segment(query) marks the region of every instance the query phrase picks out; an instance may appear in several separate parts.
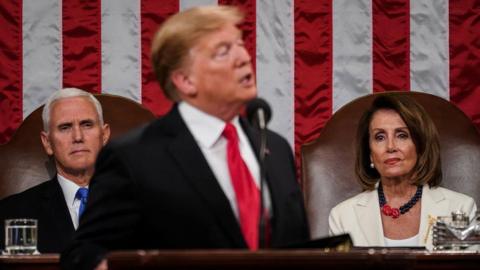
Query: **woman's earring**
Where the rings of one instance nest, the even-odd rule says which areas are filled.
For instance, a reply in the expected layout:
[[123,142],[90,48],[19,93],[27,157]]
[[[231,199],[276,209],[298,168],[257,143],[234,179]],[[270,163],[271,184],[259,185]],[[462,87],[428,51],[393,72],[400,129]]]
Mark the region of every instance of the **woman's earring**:
[[370,168],[373,168],[371,169],[375,168],[374,163],[372,161],[370,164]]

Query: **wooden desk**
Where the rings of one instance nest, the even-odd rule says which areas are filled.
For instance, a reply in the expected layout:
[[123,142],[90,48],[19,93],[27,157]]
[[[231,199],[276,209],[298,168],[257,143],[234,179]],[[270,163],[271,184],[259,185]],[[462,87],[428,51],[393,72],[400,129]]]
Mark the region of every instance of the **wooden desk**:
[[[146,251],[114,252],[109,255],[109,270],[134,269],[244,269],[250,270],[263,269],[316,269],[385,269],[389,270],[402,269],[480,269],[480,253],[431,253],[423,251],[411,251],[378,249],[376,250],[353,250],[347,253],[329,252],[318,250],[274,250],[254,252],[228,250],[168,251]],[[20,257],[10,256],[0,256],[0,269],[43,269],[47,270],[59,269],[58,264],[59,255],[46,254],[45,255]]]
[[56,254],[41,254],[43,255],[20,256],[0,256],[0,270],[27,270],[31,269],[40,270],[56,270],[60,269],[58,264],[60,255]]

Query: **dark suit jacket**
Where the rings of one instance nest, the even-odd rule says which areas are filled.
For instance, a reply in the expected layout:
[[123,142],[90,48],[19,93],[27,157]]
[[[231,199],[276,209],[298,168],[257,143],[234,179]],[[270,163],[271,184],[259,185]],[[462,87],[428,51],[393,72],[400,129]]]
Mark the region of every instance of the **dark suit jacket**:
[[[92,243],[107,250],[118,249],[152,249],[247,248],[240,229],[228,201],[202,153],[175,106],[168,115],[118,140],[113,141],[103,148],[97,160],[96,171],[90,185],[89,200],[75,237],[75,243],[61,255],[64,269],[79,269],[80,265],[93,256]],[[267,183],[271,193],[273,217],[271,221],[271,246],[276,247],[307,240],[309,235],[302,195],[296,180],[293,156],[289,145],[283,138],[272,132],[268,132]],[[256,152],[258,152],[259,134],[242,120],[242,125]]]
[[56,176],[54,178],[20,193],[8,197],[0,201],[0,239],[2,250],[4,245],[4,219],[13,218],[32,218],[38,220],[38,237],[37,246],[40,253],[60,253],[70,242],[74,232],[74,228],[64,197],[62,190],[58,182]]

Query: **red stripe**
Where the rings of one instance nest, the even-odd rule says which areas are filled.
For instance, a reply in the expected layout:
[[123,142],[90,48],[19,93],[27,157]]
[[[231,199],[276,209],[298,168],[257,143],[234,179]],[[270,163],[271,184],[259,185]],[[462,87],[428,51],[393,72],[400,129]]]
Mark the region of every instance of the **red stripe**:
[[480,8],[479,1],[469,0],[464,0],[460,1],[450,1],[449,12],[450,71],[450,100],[462,109],[472,120],[479,131],[480,129],[480,108],[479,104],[480,96]]
[[307,0],[295,1],[294,11],[295,25],[295,136],[295,144],[296,160],[300,161],[299,151],[301,145],[311,141],[317,138],[325,124],[331,116],[332,112],[332,0],[325,1]]
[[373,26],[373,42],[372,46],[373,62],[373,92],[380,92],[392,90],[410,90],[410,63],[409,59],[410,55],[410,26],[409,22],[410,14],[409,0],[372,0]]
[[62,3],[63,59],[63,87],[77,87],[92,92],[101,93],[101,0],[63,0]]
[[23,60],[22,43],[22,8],[23,2],[15,0],[0,1],[0,144],[6,143],[11,137],[22,121],[23,117],[22,104],[22,85],[23,75],[22,64]]
[[141,40],[142,82],[142,104],[145,106],[158,116],[164,114],[170,110],[172,104],[164,95],[154,75],[151,60],[151,42],[154,35],[158,28],[169,16],[178,12],[179,10],[179,5],[178,0],[164,0],[160,1],[156,0],[141,0]]
[[252,59],[252,62],[255,70],[256,66],[256,0],[219,0],[217,4],[223,5],[227,5],[238,6],[245,14],[245,21],[239,26],[242,30],[245,43],[245,46],[249,52]]

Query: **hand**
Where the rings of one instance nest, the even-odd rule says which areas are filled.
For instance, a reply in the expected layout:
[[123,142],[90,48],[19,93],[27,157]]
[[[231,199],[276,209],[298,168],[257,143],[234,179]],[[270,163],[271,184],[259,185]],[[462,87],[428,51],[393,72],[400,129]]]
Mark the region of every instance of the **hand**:
[[103,259],[97,266],[95,269],[96,270],[108,270],[108,263],[107,259]]

